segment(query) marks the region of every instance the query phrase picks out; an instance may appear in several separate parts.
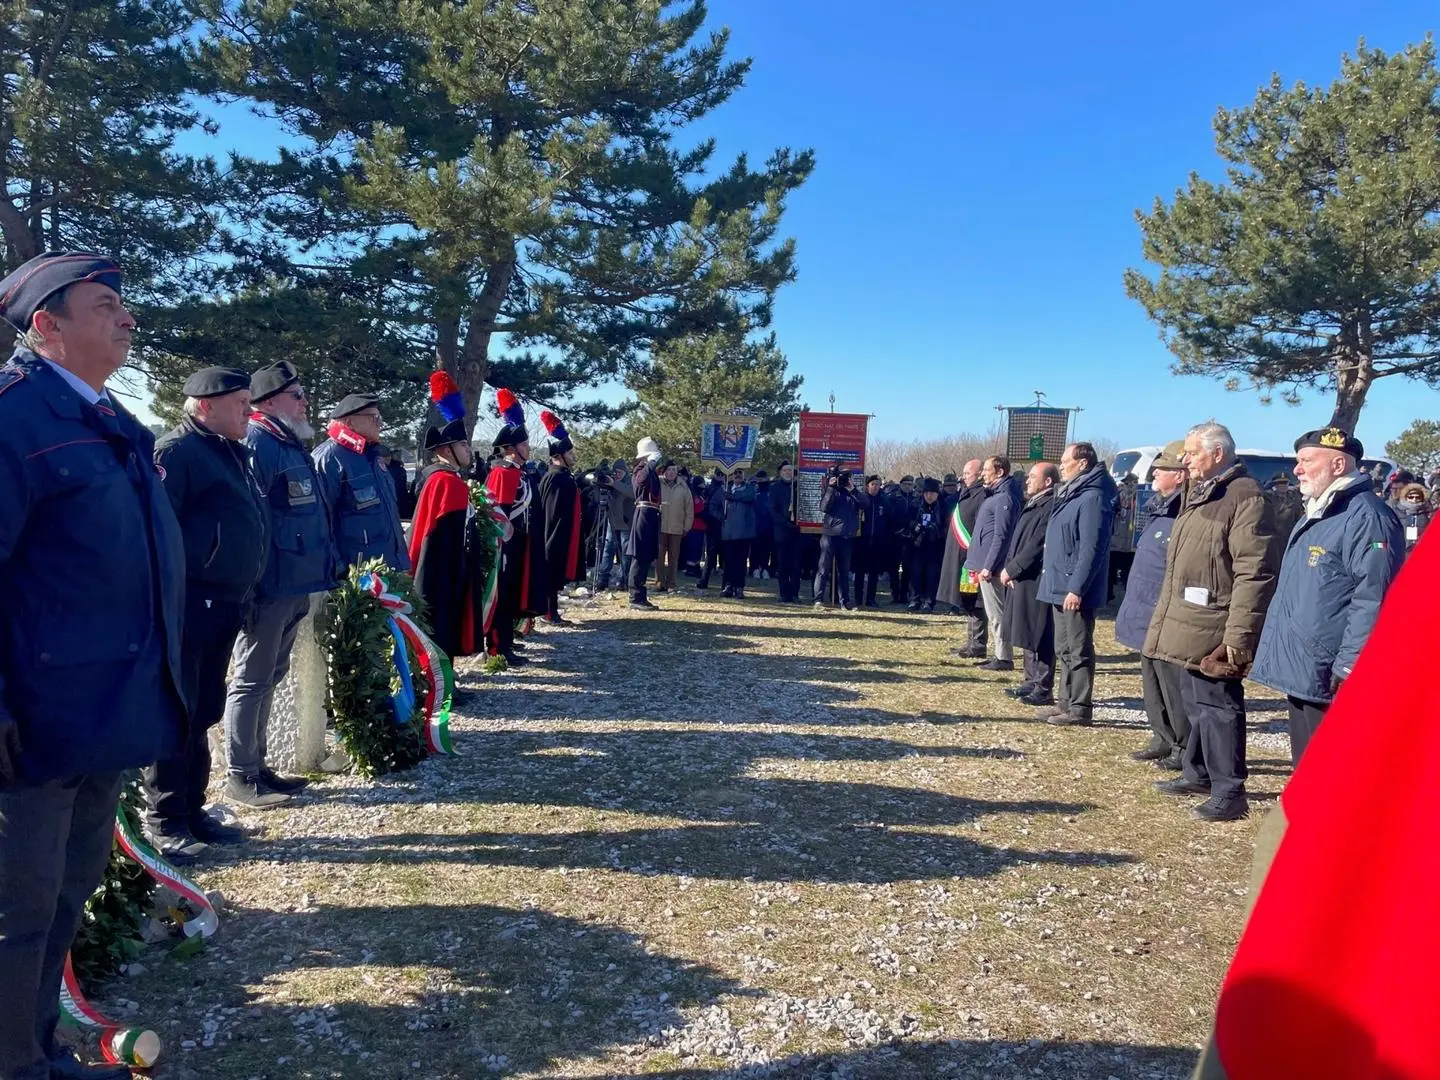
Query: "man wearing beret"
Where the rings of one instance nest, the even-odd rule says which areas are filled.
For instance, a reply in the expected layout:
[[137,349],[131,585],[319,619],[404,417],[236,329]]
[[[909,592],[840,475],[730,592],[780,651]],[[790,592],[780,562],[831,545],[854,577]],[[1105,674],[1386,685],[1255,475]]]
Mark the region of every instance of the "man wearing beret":
[[225,730],[229,757],[225,799],[253,809],[265,809],[286,803],[306,783],[281,777],[266,765],[268,723],[275,691],[288,673],[291,655],[300,624],[309,611],[311,594],[327,591],[335,582],[337,561],[327,508],[314,464],[302,441],[316,434],[307,419],[307,394],[294,367],[282,360],[255,371],[251,381],[252,411],[246,435],[254,478],[268,514],[268,545],[262,574],[232,654],[232,676],[225,707]]
[[181,658],[185,555],[176,519],[153,461],[154,438],[106,390],[106,380],[126,363],[135,323],[121,299],[121,269],[112,259],[89,253],[47,253],[30,260],[0,282],[0,313],[24,338],[0,373],[0,733],[0,1029],[0,1078],[19,1080],[85,1077],[120,1080],[130,1075],[124,1067],[87,1068],[53,1041],[63,967],[85,906],[107,866],[123,772],[176,754],[184,743],[186,720]]
[[211,843],[240,843],[246,834],[222,824],[203,812],[204,796],[210,773],[208,732],[223,716],[230,656],[247,607],[265,563],[268,518],[249,467],[249,453],[245,446],[251,398],[248,373],[212,366],[192,374],[184,385],[184,419],[156,443],[155,460],[180,525],[186,554],[186,600],[181,660],[183,689],[191,709],[191,722],[182,752],[148,767],[144,771],[147,833],[158,850],[173,862],[192,862]]
[[347,395],[329,414],[328,439],[315,449],[313,456],[331,517],[332,530],[341,554],[340,572],[378,556],[396,570],[409,571],[411,566],[399,512],[394,486],[378,462],[382,419],[375,394],[356,394]]
[[1250,678],[1287,695],[1292,760],[1296,765],[1371,633],[1385,595],[1405,556],[1404,529],[1391,507],[1373,493],[1369,477],[1359,466],[1364,447],[1348,431],[1332,427],[1306,433],[1296,441],[1296,474],[1306,513],[1287,538],[1282,536],[1283,554],[1279,575]]

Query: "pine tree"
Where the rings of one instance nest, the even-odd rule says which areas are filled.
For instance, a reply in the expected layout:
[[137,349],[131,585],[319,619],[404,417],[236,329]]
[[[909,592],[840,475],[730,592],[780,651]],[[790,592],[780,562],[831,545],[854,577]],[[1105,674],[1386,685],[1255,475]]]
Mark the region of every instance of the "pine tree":
[[1440,420],[1416,419],[1397,438],[1386,443],[1384,453],[1401,467],[1409,470],[1424,481],[1436,468],[1440,468]]
[[146,326],[148,313],[165,308],[194,280],[199,262],[219,250],[224,236],[214,213],[225,179],[212,160],[181,155],[173,149],[176,135],[205,123],[191,96],[206,91],[208,82],[195,63],[193,11],[177,0],[0,0],[0,181],[0,230],[5,271],[45,250],[84,249],[114,254],[125,268],[127,300]]
[[1440,139],[1440,82],[1432,39],[1393,55],[1361,45],[1356,56],[1343,58],[1341,77],[1328,88],[1283,87],[1277,75],[1248,108],[1220,111],[1215,120],[1217,150],[1227,166],[1226,181],[1216,184],[1194,175],[1168,206],[1158,198],[1151,213],[1138,213],[1146,259],[1160,268],[1154,279],[1138,270],[1126,271],[1125,288],[1160,326],[1162,338],[1177,357],[1176,373],[1221,376],[1233,390],[1249,382],[1267,399],[1277,387],[1293,403],[1303,386],[1334,390],[1333,424],[1353,430],[1374,379],[1401,375],[1440,386]]
[[[675,134],[728,99],[742,85],[748,63],[727,61],[725,32],[697,41],[706,14],[702,2],[674,5],[655,0],[494,0],[483,5],[449,0],[210,0],[213,27],[206,55],[223,86],[268,110],[305,144],[255,173],[270,192],[253,217],[261,228],[286,238],[265,252],[272,265],[301,263],[336,278],[361,273],[384,285],[371,292],[374,309],[456,375],[472,418],[483,384],[502,382],[534,400],[553,400],[628,371],[657,343],[714,329],[768,323],[773,293],[794,275],[793,245],[776,237],[785,199],[811,172],[812,155],[779,150],[757,171],[742,156],[726,169],[715,162],[713,142],[678,149]],[[576,419],[607,410],[569,407]],[[509,352],[497,357],[499,335]]]

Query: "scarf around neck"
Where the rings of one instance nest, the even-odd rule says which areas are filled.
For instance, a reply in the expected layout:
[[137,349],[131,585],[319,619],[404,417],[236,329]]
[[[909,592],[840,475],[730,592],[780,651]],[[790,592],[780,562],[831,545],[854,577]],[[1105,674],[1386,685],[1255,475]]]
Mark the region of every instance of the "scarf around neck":
[[338,445],[357,454],[364,454],[369,444],[365,437],[357,433],[347,425],[337,420],[330,422],[326,429],[327,436]]

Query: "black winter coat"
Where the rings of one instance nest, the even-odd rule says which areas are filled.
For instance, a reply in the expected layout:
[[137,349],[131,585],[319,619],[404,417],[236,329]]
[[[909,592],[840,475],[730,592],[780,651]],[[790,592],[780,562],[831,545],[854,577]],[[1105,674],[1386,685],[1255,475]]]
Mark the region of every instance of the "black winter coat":
[[1046,529],[1054,499],[1052,490],[1026,501],[1011,536],[1003,568],[1014,583],[1007,591],[1003,622],[1003,635],[1012,646],[1037,652],[1053,632],[1052,606],[1038,602],[1037,595],[1043,560]]
[[1143,649],[1145,638],[1163,587],[1171,532],[1184,500],[1184,486],[1165,496],[1156,493],[1145,507],[1145,522],[1137,531],[1136,547],[1122,602],[1116,618],[1115,637],[1120,644],[1137,651]]

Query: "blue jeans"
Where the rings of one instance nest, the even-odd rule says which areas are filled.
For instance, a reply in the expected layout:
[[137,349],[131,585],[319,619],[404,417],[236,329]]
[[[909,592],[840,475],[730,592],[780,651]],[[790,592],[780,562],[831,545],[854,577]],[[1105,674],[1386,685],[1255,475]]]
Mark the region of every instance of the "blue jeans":
[[612,568],[618,560],[620,567],[620,584],[616,587],[623,588],[628,585],[632,557],[624,552],[628,542],[630,530],[607,526],[606,540],[597,573],[597,590],[609,589]]

